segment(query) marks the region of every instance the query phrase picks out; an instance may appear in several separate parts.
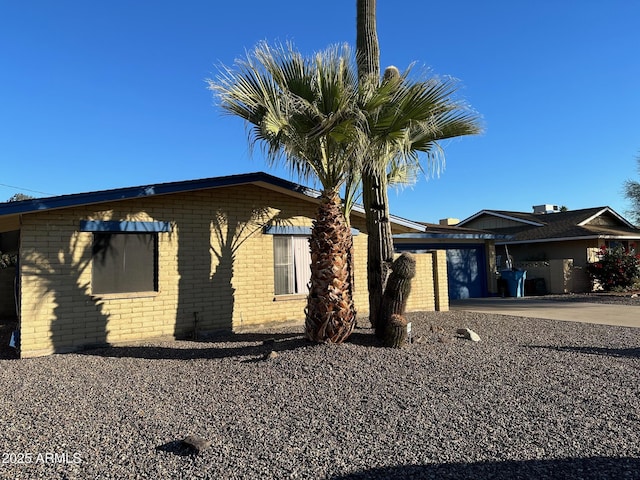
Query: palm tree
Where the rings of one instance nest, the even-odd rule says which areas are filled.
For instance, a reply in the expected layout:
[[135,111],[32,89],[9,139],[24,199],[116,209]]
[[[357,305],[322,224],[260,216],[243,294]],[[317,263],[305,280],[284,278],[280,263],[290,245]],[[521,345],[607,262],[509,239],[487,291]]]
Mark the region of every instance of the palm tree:
[[234,69],[224,68],[216,80],[209,80],[209,87],[217,97],[223,110],[242,119],[250,126],[249,145],[260,144],[270,165],[282,162],[302,179],[316,179],[323,188],[310,239],[311,259],[310,289],[305,310],[305,336],[312,341],[338,343],[344,341],[352,332],[357,318],[352,296],[351,252],[352,238],[347,219],[348,215],[341,202],[340,189],[348,188],[347,197],[351,197],[355,186],[352,175],[353,158],[357,158],[356,149],[360,142],[353,140],[354,109],[357,105],[358,83],[348,46],[332,47],[307,60],[290,45],[272,48],[263,42],[247,55],[247,59],[236,61]]

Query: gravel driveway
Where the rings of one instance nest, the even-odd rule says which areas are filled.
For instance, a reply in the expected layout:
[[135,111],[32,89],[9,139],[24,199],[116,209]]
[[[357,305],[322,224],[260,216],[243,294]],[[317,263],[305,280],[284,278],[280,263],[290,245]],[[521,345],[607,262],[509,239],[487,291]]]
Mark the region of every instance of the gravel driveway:
[[[0,478],[23,479],[165,478],[257,479],[309,478],[354,479],[520,479],[640,479],[640,329],[491,315],[458,311],[409,314],[416,342],[400,350],[378,347],[369,328],[358,328],[348,343],[339,346],[309,344],[297,330],[238,335],[214,342],[174,342],[105,349],[26,360],[0,360],[0,401],[3,408],[0,429]],[[196,435],[212,444],[196,456],[180,442],[188,435]],[[481,336],[481,342],[467,341],[455,333],[461,327],[471,328]]]

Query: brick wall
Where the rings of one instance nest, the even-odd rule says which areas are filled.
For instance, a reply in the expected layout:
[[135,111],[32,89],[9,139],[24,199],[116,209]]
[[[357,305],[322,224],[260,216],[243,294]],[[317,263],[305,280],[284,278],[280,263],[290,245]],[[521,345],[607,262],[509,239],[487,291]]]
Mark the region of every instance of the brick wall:
[[[310,227],[316,208],[314,203],[253,185],[247,185],[123,201],[91,207],[47,211],[25,215],[22,222],[21,265],[22,307],[21,312],[21,355],[26,357],[73,350],[83,346],[122,343],[160,337],[192,337],[196,329],[200,332],[247,330],[280,322],[303,322],[306,300],[303,295],[278,298],[274,295],[273,236],[264,234],[262,228],[266,224]],[[80,220],[158,221],[171,222],[172,232],[159,233],[158,272],[158,291],[143,294],[91,295],[91,249],[93,233],[79,231]],[[431,254],[419,261],[420,274],[410,301],[411,309],[434,310],[436,303],[432,288],[434,275]],[[354,237],[355,275],[355,299],[359,315],[366,315],[368,308],[366,273],[366,235],[362,233]],[[356,220],[353,226],[365,230],[361,220]]]
[[413,254],[416,260],[416,275],[412,282],[410,294],[407,303],[406,312],[419,311],[448,311],[448,295],[447,278],[446,255],[445,251],[431,251],[433,252]]

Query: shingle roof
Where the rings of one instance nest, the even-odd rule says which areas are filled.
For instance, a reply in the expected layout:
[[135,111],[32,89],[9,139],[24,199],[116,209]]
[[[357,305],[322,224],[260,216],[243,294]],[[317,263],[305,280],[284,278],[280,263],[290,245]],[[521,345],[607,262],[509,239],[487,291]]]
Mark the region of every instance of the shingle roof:
[[551,213],[539,214],[498,210],[484,210],[462,221],[461,224],[469,223],[482,216],[487,215],[510,219],[517,222],[521,222],[521,225],[504,228],[489,229],[496,233],[512,235],[512,238],[504,243],[519,243],[590,237],[640,238],[640,230],[610,208],[605,206]]
[[[192,180],[163,183],[80,193],[19,201],[0,203],[0,218],[4,216],[12,216],[46,210],[51,210],[138,198],[177,193],[191,192],[201,190],[246,184],[255,184],[310,200],[317,199],[320,195],[319,191],[295,183],[263,172],[249,173]],[[420,231],[425,230],[421,224],[391,214],[390,222]],[[353,211],[358,214],[365,215],[362,207],[355,205]]]

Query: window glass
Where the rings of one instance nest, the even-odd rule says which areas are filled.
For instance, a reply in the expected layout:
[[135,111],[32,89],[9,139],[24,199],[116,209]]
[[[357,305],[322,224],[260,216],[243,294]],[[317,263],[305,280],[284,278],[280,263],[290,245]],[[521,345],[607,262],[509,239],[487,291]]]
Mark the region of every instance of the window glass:
[[157,291],[157,234],[123,233],[95,233],[92,251],[92,294],[141,292]]
[[296,294],[304,294],[308,293],[308,285],[310,278],[310,267],[311,261],[308,237],[304,236],[284,236],[278,235],[274,237],[274,271],[275,295]]

